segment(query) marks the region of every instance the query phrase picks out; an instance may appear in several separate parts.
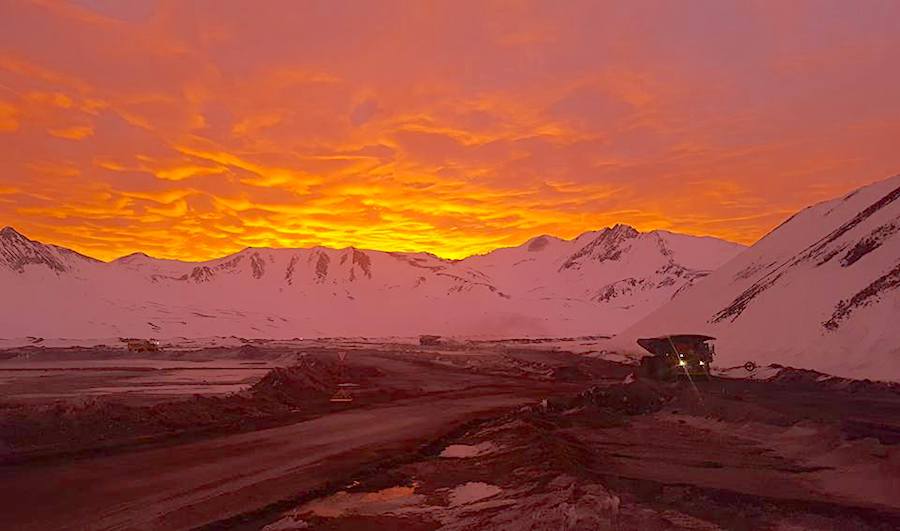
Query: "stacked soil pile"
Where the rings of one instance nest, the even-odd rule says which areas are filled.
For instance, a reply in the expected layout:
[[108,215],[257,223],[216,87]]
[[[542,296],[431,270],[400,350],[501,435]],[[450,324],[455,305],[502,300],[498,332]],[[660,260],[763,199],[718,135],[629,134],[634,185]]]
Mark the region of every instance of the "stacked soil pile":
[[900,394],[900,384],[892,382],[883,382],[868,380],[854,380],[830,375],[813,370],[794,368],[773,364],[769,366],[780,370],[767,381],[788,384],[798,388],[830,389],[846,391],[852,393],[889,393]]
[[622,384],[605,387],[594,387],[583,392],[575,398],[573,406],[589,406],[605,409],[609,409],[629,415],[637,415],[651,413],[660,410],[672,397],[671,392],[659,385],[641,380],[637,380],[626,384]]
[[351,381],[357,384],[363,384],[372,378],[380,376],[381,372],[374,367],[354,366],[342,366],[330,360],[326,360],[304,355],[294,366],[274,369],[250,389],[250,394],[257,402],[282,404],[292,406],[301,406],[305,404],[325,402],[332,396],[340,383]]
[[91,449],[124,446],[182,435],[239,431],[258,428],[282,419],[305,415],[314,416],[331,410],[329,400],[342,382],[349,381],[365,386],[369,380],[380,375],[380,371],[372,367],[343,366],[330,359],[303,355],[294,366],[274,369],[248,390],[223,397],[210,397],[195,395],[191,399],[160,403],[149,406],[131,406],[104,399],[90,399],[80,403],[62,402],[42,406],[0,403],[0,462],[17,460],[24,456],[85,451]]

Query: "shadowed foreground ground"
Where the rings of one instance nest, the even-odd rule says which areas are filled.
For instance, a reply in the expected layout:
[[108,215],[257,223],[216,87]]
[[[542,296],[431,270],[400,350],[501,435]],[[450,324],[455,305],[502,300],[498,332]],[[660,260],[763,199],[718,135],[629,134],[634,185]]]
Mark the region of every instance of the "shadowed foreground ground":
[[[383,344],[353,351],[350,366],[336,365],[335,352],[324,347],[305,353],[315,370],[277,372],[245,392],[239,404],[244,415],[269,415],[264,422],[236,423],[231,418],[205,417],[210,429],[187,433],[182,426],[162,437],[129,438],[134,428],[122,421],[109,427],[115,441],[81,438],[78,451],[37,432],[17,439],[0,471],[0,498],[6,527],[14,529],[144,529],[240,528],[407,529],[521,528],[704,529],[792,526],[799,529],[890,529],[900,525],[900,509],[893,493],[899,492],[900,393],[881,386],[827,387],[812,378],[762,382],[719,380],[698,385],[622,383],[630,368],[566,354],[492,346],[487,350],[425,353]],[[342,407],[327,403],[328,387],[354,370],[362,384],[353,403]],[[19,407],[13,419],[24,427],[28,412]]]

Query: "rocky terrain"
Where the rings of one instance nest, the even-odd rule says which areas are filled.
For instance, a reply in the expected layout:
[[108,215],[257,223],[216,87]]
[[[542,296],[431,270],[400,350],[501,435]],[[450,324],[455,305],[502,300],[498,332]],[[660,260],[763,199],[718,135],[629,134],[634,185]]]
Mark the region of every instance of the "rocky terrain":
[[[880,411],[868,412],[865,417],[886,419],[896,412],[900,393],[890,386],[838,390],[812,383],[795,387],[805,376],[787,368],[767,382],[714,381],[695,387],[639,381],[592,387],[576,395],[547,400],[509,414],[480,422],[426,449],[412,462],[355,480],[339,491],[303,500],[262,529],[363,529],[367,527],[452,530],[483,529],[891,529],[900,522],[900,513],[893,495],[900,472],[899,425],[889,420],[890,434],[856,433],[852,425],[860,419],[851,413],[846,418],[840,403],[849,400],[848,411],[878,403]],[[802,403],[809,399],[819,400],[819,412],[810,414]]]
[[[515,342],[422,347],[397,343],[322,341],[158,353],[160,364],[179,358],[220,365],[240,358],[283,361],[243,390],[224,396],[177,398],[145,405],[120,392],[80,407],[77,397],[25,401],[9,380],[28,376],[5,368],[34,364],[61,364],[68,349],[6,351],[0,366],[8,407],[0,409],[0,439],[6,460],[0,466],[0,505],[6,526],[16,529],[428,529],[719,529],[866,530],[895,529],[900,523],[900,507],[895,496],[900,469],[900,392],[895,385],[856,381],[782,367],[761,367],[750,380],[735,373],[708,381],[659,383],[633,379],[631,366]],[[78,354],[81,364],[115,355],[120,365],[141,354],[86,349]],[[348,379],[355,383],[352,402],[333,403],[327,399]],[[81,379],[79,370],[71,367],[57,378]]]

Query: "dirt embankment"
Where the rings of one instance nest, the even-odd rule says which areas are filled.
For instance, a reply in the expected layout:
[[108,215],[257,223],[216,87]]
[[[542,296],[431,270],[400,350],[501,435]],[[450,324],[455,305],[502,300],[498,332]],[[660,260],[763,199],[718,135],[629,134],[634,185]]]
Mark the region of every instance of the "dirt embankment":
[[[868,442],[878,455],[858,454],[861,443],[850,442],[834,428],[841,424],[824,411],[814,424],[808,420],[805,403],[812,398],[821,410],[840,409],[849,392],[818,387],[815,396],[800,392],[790,401],[791,386],[780,383],[715,381],[694,387],[689,384],[637,381],[623,384],[600,385],[571,396],[549,398],[506,415],[481,422],[396,467],[354,477],[349,486],[306,499],[291,510],[254,521],[272,531],[292,529],[491,529],[831,529],[888,530],[900,525],[900,512],[865,496],[846,496],[830,483],[830,478],[853,473],[849,483],[862,490],[879,486],[868,466],[896,466],[893,447]],[[798,436],[817,438],[824,433],[834,433],[834,440],[816,451],[826,456],[855,449],[852,466],[829,459],[810,460],[809,450],[793,455],[784,445]],[[891,400],[889,389],[858,390],[873,400]]]
[[868,379],[857,380],[834,376],[813,370],[787,367],[776,364],[768,366],[779,371],[767,381],[789,384],[797,388],[816,389],[826,389],[844,391],[851,393],[892,393],[900,395],[900,384],[892,382],[874,381]]
[[336,406],[328,401],[343,381],[352,381],[360,386],[357,394],[365,395],[382,373],[375,367],[339,364],[333,358],[304,355],[293,366],[273,369],[248,390],[223,397],[194,396],[188,399],[161,403],[148,406],[134,406],[101,398],[91,399],[76,403],[60,401],[47,405],[0,404],[0,462],[13,462],[26,459],[120,447],[209,433],[223,433],[261,428],[283,421],[316,416],[347,405]]

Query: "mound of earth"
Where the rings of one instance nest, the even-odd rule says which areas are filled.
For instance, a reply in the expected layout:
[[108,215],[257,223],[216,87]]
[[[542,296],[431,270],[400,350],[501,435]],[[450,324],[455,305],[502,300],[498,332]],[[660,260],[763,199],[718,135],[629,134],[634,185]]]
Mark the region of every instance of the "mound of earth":
[[347,366],[330,360],[309,356],[302,356],[294,366],[274,368],[250,388],[249,394],[255,399],[290,405],[300,405],[310,402],[321,402],[329,399],[341,383],[350,382],[360,385],[382,374],[377,368],[362,366]]
[[594,386],[570,398],[558,397],[546,400],[542,406],[543,410],[558,411],[589,408],[594,409],[602,409],[615,414],[636,415],[651,413],[659,410],[675,396],[672,387],[642,380],[630,381],[632,382],[603,386]]
[[900,394],[900,384],[893,382],[872,381],[868,379],[858,380],[834,376],[814,370],[786,367],[774,363],[770,367],[779,371],[767,380],[788,384],[798,387],[815,387],[842,390],[853,393],[878,393],[886,391]]
[[[462,531],[472,529],[688,529],[705,530],[742,529],[897,529],[900,522],[895,493],[898,442],[871,438],[855,441],[842,427],[846,411],[883,409],[878,418],[893,422],[898,406],[889,390],[865,395],[842,388],[801,388],[776,382],[717,380],[696,383],[633,381],[593,387],[573,396],[555,396],[498,417],[476,422],[427,446],[392,468],[359,471],[333,491],[321,493],[280,514],[268,516],[266,529],[434,529]],[[787,373],[783,376],[799,383],[818,375]],[[809,407],[824,410],[814,419],[807,413]]]
[[274,369],[248,390],[222,397],[194,396],[190,399],[165,402],[147,406],[133,406],[99,398],[78,402],[58,402],[46,405],[0,404],[0,462],[17,460],[27,456],[66,453],[152,441],[176,436],[216,431],[238,431],[257,428],[266,423],[292,415],[315,415],[329,410],[329,399],[343,381],[350,381],[363,386],[382,373],[373,367],[344,366],[330,359],[307,355],[300,358],[295,366]]
[[671,392],[660,385],[642,380],[637,380],[629,383],[605,387],[594,387],[582,393],[578,399],[591,406],[616,410],[629,415],[636,415],[650,413],[660,410],[672,397]]

